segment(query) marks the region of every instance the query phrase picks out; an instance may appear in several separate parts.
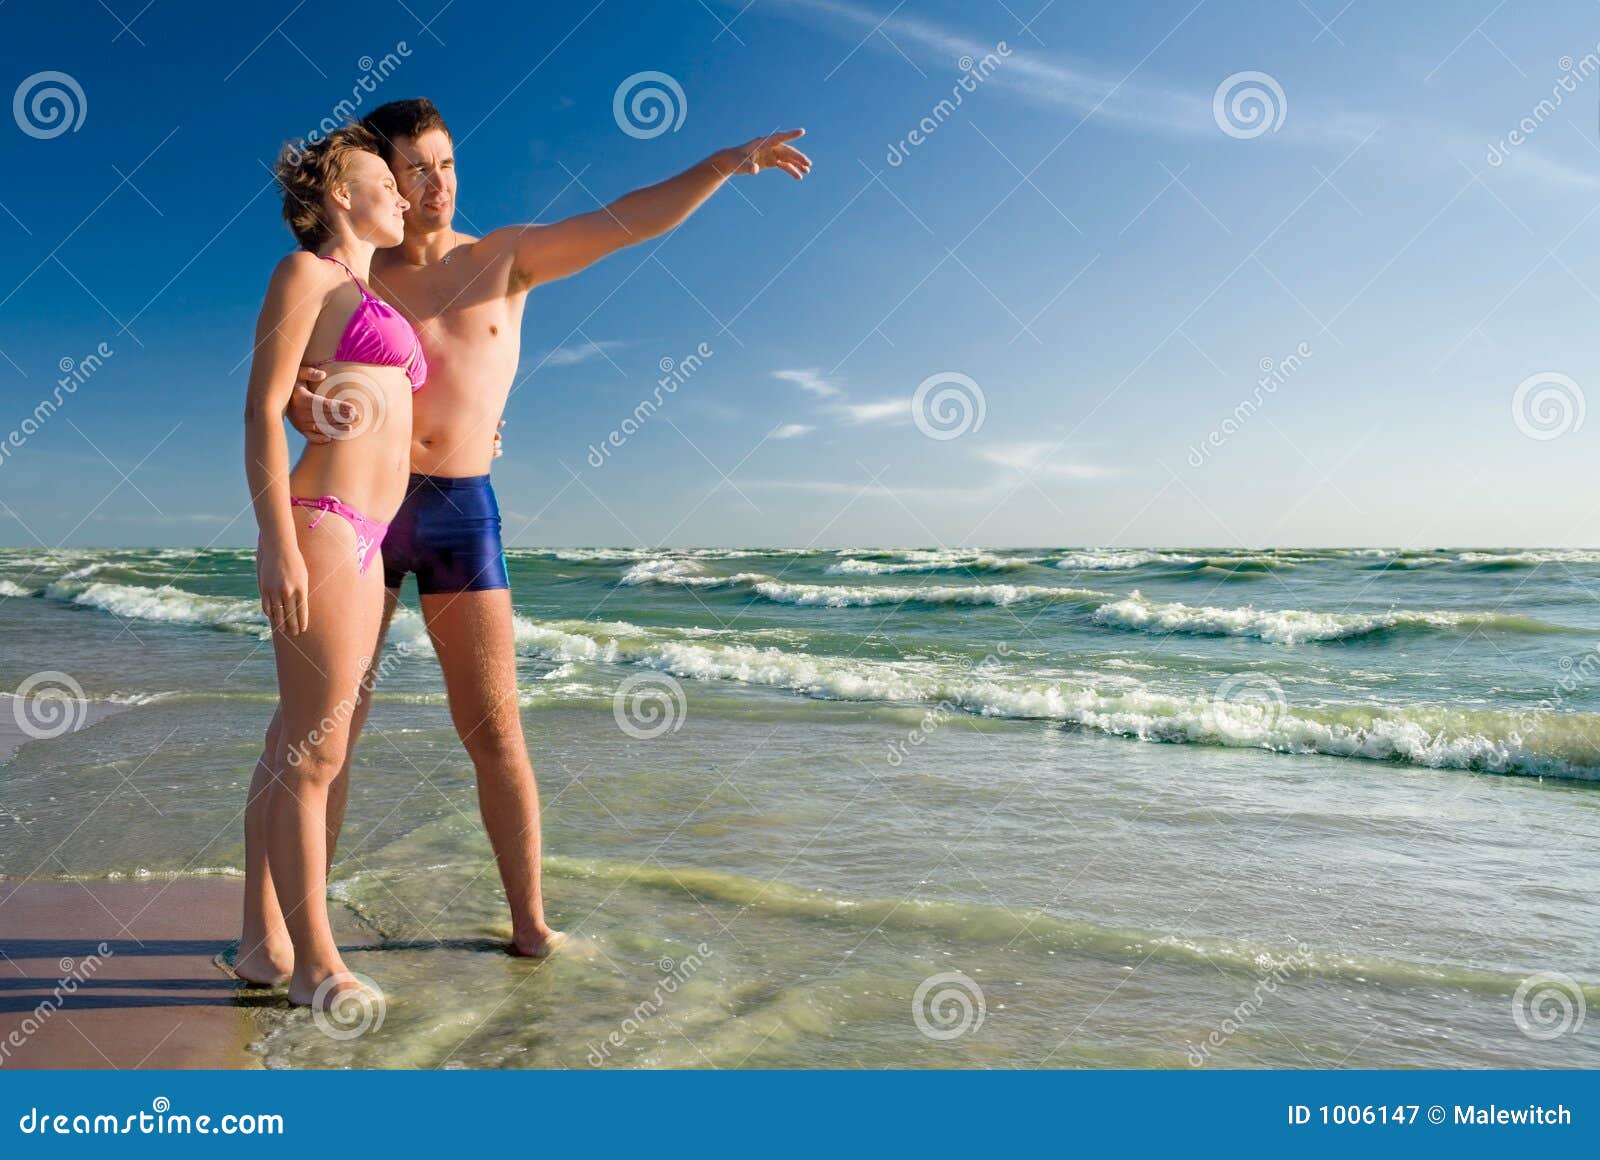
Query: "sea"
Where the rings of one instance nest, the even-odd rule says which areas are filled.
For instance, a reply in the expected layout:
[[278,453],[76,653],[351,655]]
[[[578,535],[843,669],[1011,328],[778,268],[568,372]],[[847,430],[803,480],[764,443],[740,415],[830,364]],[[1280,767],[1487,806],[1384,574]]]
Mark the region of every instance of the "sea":
[[[542,962],[503,953],[510,921],[478,809],[473,770],[451,724],[439,670],[409,586],[390,637],[329,888],[342,923],[366,933],[345,960],[375,987],[364,1009],[321,1017],[271,1001],[252,1004],[253,1052],[265,1067],[537,1068],[1315,1068],[1600,1066],[1600,660],[1600,550],[1481,549],[559,548],[509,551],[523,719],[543,799],[548,916],[570,941]],[[247,549],[0,550],[0,709],[22,744],[0,748],[0,876],[7,880],[239,876],[244,794],[275,699],[274,663]]]

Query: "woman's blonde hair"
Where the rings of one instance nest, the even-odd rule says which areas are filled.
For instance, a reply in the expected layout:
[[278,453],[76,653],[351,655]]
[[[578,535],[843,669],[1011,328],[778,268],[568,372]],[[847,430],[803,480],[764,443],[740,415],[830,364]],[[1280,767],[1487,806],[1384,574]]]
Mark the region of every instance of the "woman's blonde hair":
[[329,189],[344,177],[349,159],[354,153],[367,152],[381,157],[378,138],[366,128],[353,124],[332,131],[313,143],[298,141],[287,143],[281,151],[274,172],[283,193],[283,217],[302,248],[313,252],[326,241],[331,231],[324,209],[324,198]]

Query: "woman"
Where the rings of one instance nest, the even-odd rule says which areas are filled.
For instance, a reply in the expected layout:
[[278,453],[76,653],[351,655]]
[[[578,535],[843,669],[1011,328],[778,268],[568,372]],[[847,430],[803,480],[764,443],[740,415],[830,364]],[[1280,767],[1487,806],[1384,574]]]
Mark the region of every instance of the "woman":
[[[328,792],[344,761],[350,720],[379,630],[384,595],[379,546],[405,492],[409,469],[411,392],[423,386],[427,367],[418,337],[408,322],[364,285],[375,249],[401,243],[407,206],[370,132],[352,125],[302,149],[286,148],[275,171],[284,192],[284,216],[302,249],[277,264],[258,322],[246,411],[246,468],[259,526],[258,582],[276,653],[280,706],[252,784],[246,814],[246,922],[235,970],[252,982],[275,983],[288,971],[290,1003],[332,1007],[344,992],[362,987],[344,965],[330,929],[326,903]],[[326,368],[321,394],[358,404],[361,420],[325,444],[308,444],[291,471],[282,417],[302,361]]]

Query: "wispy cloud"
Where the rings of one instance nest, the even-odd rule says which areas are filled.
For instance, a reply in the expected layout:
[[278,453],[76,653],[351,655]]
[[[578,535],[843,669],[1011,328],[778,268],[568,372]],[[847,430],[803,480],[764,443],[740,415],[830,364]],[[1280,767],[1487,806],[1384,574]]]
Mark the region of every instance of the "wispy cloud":
[[[958,57],[985,58],[1004,40],[1010,53],[984,83],[1038,103],[1166,134],[1213,137],[1224,143],[1212,114],[1212,91],[1192,92],[1123,74],[1114,75],[1052,53],[1011,42],[1022,37],[985,39],[908,14],[901,7],[881,11],[844,0],[779,0],[778,9],[820,18],[823,27],[833,27],[872,50],[920,57],[925,61],[945,64],[955,73]],[[1344,115],[1320,119],[1299,108],[1281,131],[1283,136],[1356,143],[1371,131],[1375,121]]]
[[607,340],[598,342],[588,341],[566,345],[550,351],[541,361],[545,366],[568,366],[580,364],[603,355],[607,351],[623,347],[626,344],[620,341]]
[[979,446],[975,452],[980,460],[1015,471],[1028,472],[1041,477],[1079,480],[1105,478],[1122,474],[1120,469],[1094,465],[1051,460],[1053,444],[1041,442],[1023,442]]
[[815,430],[815,426],[799,423],[785,423],[779,425],[769,432],[769,439],[784,440],[800,437],[810,433]]
[[833,408],[850,423],[859,424],[896,421],[909,421],[911,417],[910,398],[903,398],[861,403],[837,403]]
[[836,397],[843,393],[838,386],[822,377],[820,371],[815,369],[785,369],[772,372],[773,377],[794,384],[803,390],[820,398]]

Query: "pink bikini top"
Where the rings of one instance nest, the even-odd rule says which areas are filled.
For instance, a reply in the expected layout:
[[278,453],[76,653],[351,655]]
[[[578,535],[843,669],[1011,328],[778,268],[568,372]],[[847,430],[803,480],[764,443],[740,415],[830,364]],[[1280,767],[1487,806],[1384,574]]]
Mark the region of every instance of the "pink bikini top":
[[334,357],[323,362],[339,361],[405,368],[414,392],[420,389],[427,377],[427,362],[419,339],[409,322],[389,305],[368,292],[345,263],[329,255],[317,255],[342,266],[360,290],[361,302],[352,314],[338,343]]

